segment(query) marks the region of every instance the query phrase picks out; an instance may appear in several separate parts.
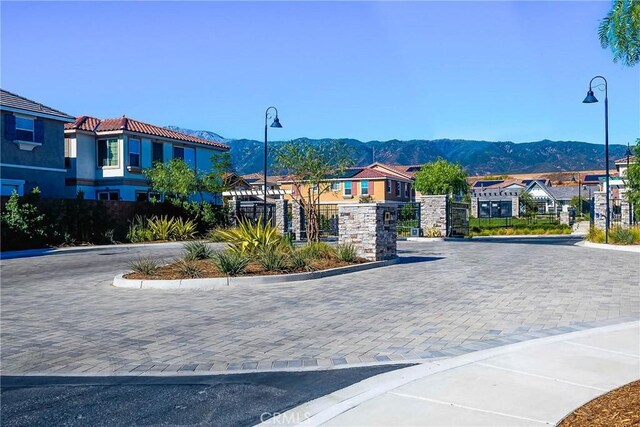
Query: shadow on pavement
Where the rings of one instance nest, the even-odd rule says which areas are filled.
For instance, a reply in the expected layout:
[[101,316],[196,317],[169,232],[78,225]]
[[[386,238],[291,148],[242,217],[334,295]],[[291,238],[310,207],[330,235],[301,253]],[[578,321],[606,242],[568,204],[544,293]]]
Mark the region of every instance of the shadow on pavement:
[[[517,244],[548,245],[563,246],[572,246],[584,239],[578,236],[551,236],[549,237],[475,237],[472,239],[456,239],[454,243],[482,243]],[[454,240],[450,240],[450,242],[454,242]]]

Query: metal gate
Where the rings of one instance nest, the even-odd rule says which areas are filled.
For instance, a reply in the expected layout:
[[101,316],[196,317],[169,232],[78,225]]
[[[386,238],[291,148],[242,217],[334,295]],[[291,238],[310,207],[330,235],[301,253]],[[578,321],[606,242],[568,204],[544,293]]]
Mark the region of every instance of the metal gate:
[[[256,224],[263,216],[264,206],[262,202],[241,202],[236,205],[236,218],[239,220],[248,220]],[[267,220],[274,226],[276,225],[276,209],[274,203],[269,203],[265,206],[267,207],[266,216]]]
[[420,218],[421,203],[407,203],[398,208],[397,236],[411,236],[411,229],[421,227]]
[[338,209],[338,205],[334,204],[328,205],[318,205],[319,210],[318,215],[320,226],[319,228],[321,237],[338,237],[339,232],[338,221],[339,216]]
[[469,205],[463,202],[455,201],[448,199],[447,208],[447,237],[466,237],[469,233]]

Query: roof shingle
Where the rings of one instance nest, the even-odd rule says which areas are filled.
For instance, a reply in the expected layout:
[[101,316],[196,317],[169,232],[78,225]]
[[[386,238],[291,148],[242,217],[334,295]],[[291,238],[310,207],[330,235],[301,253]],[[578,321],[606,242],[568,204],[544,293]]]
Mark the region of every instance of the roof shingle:
[[73,116],[71,116],[58,110],[52,108],[5,90],[0,88],[0,106],[18,109],[35,113],[45,114],[52,116],[60,117],[62,119],[73,119]]

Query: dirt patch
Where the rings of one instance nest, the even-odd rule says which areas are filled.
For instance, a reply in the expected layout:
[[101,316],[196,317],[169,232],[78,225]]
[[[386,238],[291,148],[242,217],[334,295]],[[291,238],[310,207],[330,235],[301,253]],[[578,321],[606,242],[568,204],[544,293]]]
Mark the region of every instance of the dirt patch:
[[[226,275],[219,270],[211,260],[200,260],[190,262],[196,265],[199,272],[199,278],[192,275],[185,274],[184,265],[180,262],[175,262],[159,267],[154,275],[147,275],[139,273],[129,273],[122,276],[126,279],[141,280],[171,280],[201,278],[215,278],[226,277]],[[323,258],[310,261],[310,269],[288,269],[275,271],[269,270],[265,270],[259,262],[251,262],[246,268],[244,273],[237,276],[238,277],[274,275],[319,271],[352,265],[365,263],[369,261],[362,259],[352,262],[345,262],[334,259],[327,259]]]
[[640,426],[640,380],[626,385],[603,395],[589,402],[576,410],[562,421],[558,426],[561,427],[635,427]]

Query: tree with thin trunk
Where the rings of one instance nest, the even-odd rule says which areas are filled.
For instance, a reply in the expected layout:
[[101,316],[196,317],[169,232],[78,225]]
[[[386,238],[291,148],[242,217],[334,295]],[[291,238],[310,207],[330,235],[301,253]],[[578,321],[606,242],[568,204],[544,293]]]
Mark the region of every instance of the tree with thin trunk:
[[625,173],[624,180],[627,188],[626,197],[629,203],[633,206],[634,212],[636,217],[640,217],[640,138],[636,140],[635,147],[632,148],[634,156],[633,162],[629,164],[629,167]]
[[611,9],[607,15],[602,21],[599,26],[598,31],[600,42],[603,48],[610,48],[613,54],[613,62],[621,62],[627,66],[633,66],[640,61],[640,0],[615,0]]
[[305,217],[307,240],[312,241],[318,241],[320,237],[320,220],[318,207],[321,195],[331,190],[331,183],[327,180],[334,176],[338,176],[348,167],[353,164],[353,154],[351,149],[341,141],[333,141],[329,143],[313,143],[306,139],[286,142],[277,148],[275,156],[275,168],[279,170],[290,179],[295,192],[294,199],[303,209]]
[[468,191],[469,185],[467,181],[467,175],[462,166],[456,163],[451,163],[439,157],[435,162],[425,164],[415,175],[415,188],[423,194],[430,195],[462,195]]

